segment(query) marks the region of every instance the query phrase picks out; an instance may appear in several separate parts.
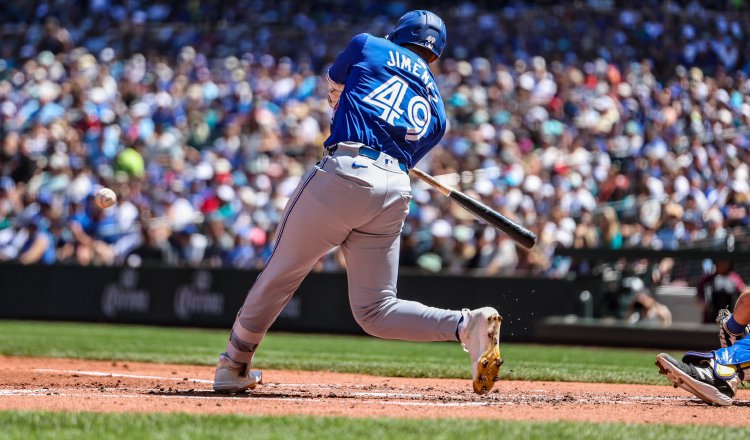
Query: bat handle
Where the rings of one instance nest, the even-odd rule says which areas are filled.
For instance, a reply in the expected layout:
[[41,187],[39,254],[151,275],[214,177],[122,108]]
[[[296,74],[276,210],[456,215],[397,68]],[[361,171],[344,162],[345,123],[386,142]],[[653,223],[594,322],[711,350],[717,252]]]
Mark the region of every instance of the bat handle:
[[451,192],[453,192],[453,189],[446,185],[440,182],[436,179],[417,168],[411,168],[410,173],[428,184],[433,187],[446,196],[450,196]]

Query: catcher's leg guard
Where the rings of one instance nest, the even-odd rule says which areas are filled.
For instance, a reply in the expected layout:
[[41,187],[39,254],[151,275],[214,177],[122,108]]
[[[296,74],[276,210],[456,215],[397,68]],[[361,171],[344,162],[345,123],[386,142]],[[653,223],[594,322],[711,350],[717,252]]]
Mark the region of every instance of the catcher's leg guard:
[[741,372],[750,367],[750,339],[744,338],[737,341],[732,345],[728,347],[716,350],[712,353],[719,364],[727,366],[734,366]]
[[740,382],[736,369],[725,366],[720,366],[713,358],[713,353],[687,353],[683,358],[682,362],[665,353],[661,353],[657,357],[656,362],[661,374],[665,375],[675,387],[679,387],[698,397],[707,403],[720,406],[728,406],[732,404],[732,399]]
[[744,376],[743,368],[739,365],[727,364],[720,362],[717,357],[715,352],[686,352],[683,356],[682,361],[690,365],[703,366],[709,366],[711,369],[715,377],[724,380],[731,380],[735,378],[742,380]]

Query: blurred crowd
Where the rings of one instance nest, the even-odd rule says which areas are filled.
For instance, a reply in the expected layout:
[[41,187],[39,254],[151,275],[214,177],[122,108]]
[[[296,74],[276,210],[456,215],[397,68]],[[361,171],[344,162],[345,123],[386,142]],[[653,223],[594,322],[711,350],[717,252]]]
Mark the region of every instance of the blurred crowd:
[[[325,71],[352,35],[363,31],[384,36],[402,13],[419,5],[368,0],[305,2],[253,0],[241,1],[50,0],[8,3],[0,15],[0,260],[49,263],[261,267],[270,252],[283,207],[305,171],[321,159],[331,116],[326,100]],[[743,1],[641,2],[590,1],[563,6],[531,5],[512,1],[488,8],[483,2],[436,2],[433,9],[447,21],[448,50],[434,68],[451,126],[441,145],[419,164],[537,232],[540,243],[531,251],[521,250],[506,236],[488,228],[434,192],[415,183],[413,203],[404,228],[401,265],[437,272],[528,273],[562,276],[572,267],[570,259],[554,256],[555,247],[584,247],[673,249],[688,246],[723,248],[729,239],[741,247],[750,221],[750,129],[750,13],[740,11]],[[103,210],[95,206],[92,195],[101,187],[112,187],[120,198],[116,207]],[[338,269],[345,263],[337,251],[321,259],[318,270]]]

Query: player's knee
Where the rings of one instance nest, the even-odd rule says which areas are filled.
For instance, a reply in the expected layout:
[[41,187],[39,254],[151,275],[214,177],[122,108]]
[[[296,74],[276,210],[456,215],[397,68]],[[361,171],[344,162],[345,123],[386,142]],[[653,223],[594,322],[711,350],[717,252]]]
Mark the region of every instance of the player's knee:
[[355,320],[364,331],[370,335],[382,338],[388,338],[390,327],[387,322],[385,311],[385,304],[382,302],[373,304],[352,310]]
[[368,334],[377,337],[381,337],[385,329],[378,321],[379,321],[376,317],[360,314],[354,314],[355,320],[362,329]]
[[389,339],[388,332],[388,328],[369,321],[360,321],[359,324],[362,329],[368,334],[372,336],[384,339]]

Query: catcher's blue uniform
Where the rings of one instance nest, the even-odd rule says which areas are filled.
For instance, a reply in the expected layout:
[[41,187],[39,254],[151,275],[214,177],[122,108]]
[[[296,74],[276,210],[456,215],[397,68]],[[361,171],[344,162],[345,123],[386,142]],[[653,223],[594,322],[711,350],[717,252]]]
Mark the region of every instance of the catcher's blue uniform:
[[725,348],[721,348],[710,352],[687,352],[683,357],[683,362],[694,363],[699,362],[702,360],[714,360],[713,369],[715,375],[725,380],[731,379],[738,375],[741,380],[747,380],[746,372],[750,367],[750,336],[739,340],[732,345]]
[[723,365],[741,365],[750,363],[750,337],[746,337],[739,340],[729,347],[716,350],[714,352],[716,361]]

